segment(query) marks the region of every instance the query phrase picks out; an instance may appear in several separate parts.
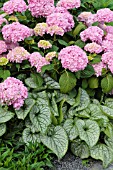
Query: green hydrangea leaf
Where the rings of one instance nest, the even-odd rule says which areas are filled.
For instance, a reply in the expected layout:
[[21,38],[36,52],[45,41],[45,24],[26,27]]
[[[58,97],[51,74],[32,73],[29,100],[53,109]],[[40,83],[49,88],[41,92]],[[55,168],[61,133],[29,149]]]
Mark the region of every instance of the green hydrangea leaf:
[[76,79],[75,75],[73,73],[69,72],[65,71],[67,72],[64,72],[61,76],[59,80],[60,88],[61,92],[63,93],[67,93],[73,89],[76,85],[77,80]]
[[85,141],[86,142],[88,146],[93,147],[98,142],[100,134],[100,129],[98,124],[96,121],[88,120],[90,119],[86,120],[83,120],[79,119],[76,121],[76,125],[78,129],[80,139]]
[[15,110],[16,114],[18,118],[19,119],[23,119],[24,120],[34,105],[35,104],[35,100],[33,99],[26,99],[25,102],[24,110],[23,108],[18,109],[20,110]]
[[6,125],[7,124],[3,123],[1,124],[0,125],[0,136],[2,136],[6,131]]
[[96,77],[92,77],[88,79],[89,88],[93,89],[98,88],[99,84],[98,80],[100,80]]
[[64,129],[60,126],[55,126],[57,127],[52,128],[49,130],[49,134],[47,135],[45,135],[41,136],[41,140],[43,144],[53,151],[58,157],[60,159],[64,156],[67,151],[68,147],[68,138],[66,133]]
[[112,75],[108,74],[106,77],[101,80],[101,87],[103,92],[105,93],[109,93],[113,88],[113,79]]
[[90,151],[88,145],[84,142],[80,140],[76,140],[72,142],[71,145],[71,149],[72,153],[78,157],[80,157],[82,159],[88,158],[90,155]]
[[78,130],[76,126],[75,121],[72,119],[67,119],[64,124],[64,126],[63,126],[67,133],[70,140],[73,140],[79,135]]
[[91,157],[95,159],[100,160],[103,162],[103,167],[106,168],[107,168],[109,164],[113,161],[113,152],[108,148],[110,147],[108,147],[104,144],[99,144],[91,148],[90,153],[91,153]]
[[6,110],[0,107],[0,123],[4,123],[8,121],[12,118],[14,117],[14,113]]

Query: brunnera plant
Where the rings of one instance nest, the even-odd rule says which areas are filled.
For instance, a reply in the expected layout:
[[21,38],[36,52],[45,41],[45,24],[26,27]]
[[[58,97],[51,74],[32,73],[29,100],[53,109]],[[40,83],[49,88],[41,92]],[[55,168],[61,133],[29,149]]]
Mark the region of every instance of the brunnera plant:
[[112,140],[113,127],[112,122],[113,116],[112,114],[113,106],[112,96],[113,84],[113,14],[111,0],[109,3],[104,0],[100,2],[85,0],[72,0],[74,1],[64,0],[55,1],[53,0],[36,2],[35,0],[30,0],[26,1],[22,0],[10,0],[5,2],[1,1],[0,22],[0,103],[0,108],[1,112],[0,117],[0,136],[7,134],[7,129],[8,121],[14,118],[19,120],[23,120],[24,125],[21,139],[27,146],[30,143],[42,143],[51,150],[61,159],[67,151],[69,146],[74,154],[83,158],[87,158],[90,156],[95,159],[99,159],[103,162],[103,166],[106,167],[113,161]]

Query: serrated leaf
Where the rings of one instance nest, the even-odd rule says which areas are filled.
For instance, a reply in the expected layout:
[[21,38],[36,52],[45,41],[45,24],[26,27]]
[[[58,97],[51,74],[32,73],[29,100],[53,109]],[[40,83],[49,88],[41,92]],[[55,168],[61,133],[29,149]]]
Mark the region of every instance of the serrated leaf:
[[41,73],[45,73],[46,69],[47,70],[49,71],[54,69],[54,64],[50,64],[42,66],[41,71],[43,72]]
[[67,72],[64,72],[61,76],[59,80],[60,90],[62,93],[66,93],[72,90],[76,85],[76,80],[77,82],[75,75],[73,73],[69,72],[65,71]]
[[100,134],[100,129],[98,124],[96,121],[88,120],[90,119],[86,120],[83,120],[79,119],[76,121],[76,125],[78,129],[80,139],[85,141],[86,142],[88,146],[92,147],[98,142]]
[[39,133],[35,132],[34,134],[31,130],[31,128],[25,128],[22,135],[23,140],[26,144],[33,143],[37,143],[35,142],[40,143],[41,142]]
[[60,86],[58,82],[57,82],[46,74],[44,74],[44,79],[48,89],[60,89]]
[[34,104],[35,104],[35,100],[33,99],[26,99],[25,101],[25,105],[24,109],[22,108],[18,109],[20,110],[15,110],[16,114],[18,118],[19,119],[23,119],[23,121],[31,110]]
[[78,130],[76,126],[75,121],[72,119],[67,119],[64,124],[64,126],[63,126],[67,133],[70,140],[74,140],[79,134],[78,135]]
[[80,140],[75,140],[77,141],[73,141],[71,144],[71,150],[74,155],[78,156],[82,159],[88,158],[90,155],[90,151],[88,145],[84,142]]
[[7,124],[3,123],[1,124],[0,125],[0,136],[2,136],[6,131],[6,125]]
[[104,144],[99,144],[97,145],[92,148],[91,147],[90,154],[91,152],[91,157],[98,160],[98,159],[102,161],[103,161],[103,167],[106,168],[107,168],[107,167],[113,160],[113,152],[108,148],[110,147],[108,147]]
[[108,74],[106,77],[101,80],[101,87],[103,92],[105,93],[109,93],[113,88],[113,79],[112,75]]
[[10,77],[10,71],[8,70],[0,70],[0,78],[3,78],[4,80],[8,78],[6,77]]
[[106,106],[101,106],[101,109],[104,114],[108,117],[112,119],[113,119],[113,109],[110,108]]
[[48,127],[51,123],[51,113],[48,101],[47,95],[45,91],[41,92],[37,94],[37,99],[36,104],[35,104],[30,112],[30,119],[32,123],[40,132],[45,133]]
[[45,145],[55,153],[58,157],[60,159],[64,156],[67,151],[68,147],[68,138],[66,133],[64,129],[60,126],[57,126],[52,129],[50,130],[52,130],[51,135],[50,133],[47,137],[46,135],[42,136],[41,135],[41,140],[44,145]]
[[94,68],[90,65],[86,65],[88,66],[82,71],[81,72],[81,76],[80,74],[81,78],[86,78],[90,77],[95,74]]
[[14,113],[6,110],[0,107],[0,123],[4,123],[10,120],[14,115]]

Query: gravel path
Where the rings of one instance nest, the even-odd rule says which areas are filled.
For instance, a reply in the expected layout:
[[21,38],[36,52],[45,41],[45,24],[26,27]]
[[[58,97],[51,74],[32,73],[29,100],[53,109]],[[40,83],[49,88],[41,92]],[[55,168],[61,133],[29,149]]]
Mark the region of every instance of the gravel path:
[[90,161],[90,164],[86,166],[83,166],[81,159],[76,157],[70,153],[68,152],[65,156],[61,161],[55,160],[54,159],[53,165],[54,163],[54,168],[48,169],[46,170],[113,170],[113,164],[108,167],[109,168],[103,169],[102,164],[100,161]]

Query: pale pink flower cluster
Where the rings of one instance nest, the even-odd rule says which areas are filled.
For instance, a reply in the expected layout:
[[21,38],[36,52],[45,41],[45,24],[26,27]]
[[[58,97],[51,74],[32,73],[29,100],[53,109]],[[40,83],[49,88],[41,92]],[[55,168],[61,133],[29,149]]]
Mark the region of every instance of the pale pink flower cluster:
[[2,15],[0,15],[0,27],[5,21],[7,24],[7,20],[5,18],[4,19]]
[[107,64],[108,67],[113,74],[113,52],[111,51],[108,52],[104,53],[102,56],[102,62],[106,64]]
[[29,52],[22,47],[17,47],[15,48],[10,51],[9,52],[7,55],[7,59],[11,62],[22,63],[23,60],[27,60],[29,57]]
[[67,9],[79,8],[80,6],[80,0],[60,0],[59,2],[58,0],[57,6],[59,7],[63,7]]
[[[62,11],[60,9],[59,12],[53,12],[51,15],[47,16],[47,20],[46,21],[49,27],[50,26],[57,25],[57,26],[62,28],[64,31],[65,32],[70,31],[74,26],[74,22],[73,17],[68,11],[64,12],[60,12]],[[58,8],[57,9],[58,11]]]
[[46,32],[48,27],[47,23],[41,22],[43,23],[39,23],[35,26],[34,31],[35,35],[38,36],[38,35],[43,36]]
[[24,101],[28,96],[28,92],[27,89],[22,82],[22,81],[19,80],[13,77],[8,77],[4,82],[0,83],[0,103],[3,105],[13,105],[13,107],[17,110],[19,110],[22,105],[23,107]]
[[62,66],[63,68],[68,69],[73,72],[76,72],[80,70],[84,70],[87,65],[88,61],[88,57],[87,57],[85,52],[79,47],[75,45],[71,46],[69,46],[65,48],[63,48],[60,52],[58,56],[58,59],[61,60]]
[[52,52],[50,52],[46,54],[45,59],[48,61],[52,61],[53,58],[57,56],[56,52],[54,51]]
[[55,7],[54,4],[54,0],[28,0],[29,7],[28,5],[29,9],[34,17],[40,17],[41,16],[46,17],[52,13]]
[[92,12],[83,12],[78,16],[78,20],[84,22],[84,24],[88,26],[89,27],[90,26],[95,22],[97,22],[97,15],[95,14],[90,13]]
[[102,23],[107,22],[112,22],[113,20],[113,11],[112,11],[108,8],[102,8],[104,9],[99,9],[96,14],[97,16],[97,18],[98,22]]
[[94,42],[86,44],[86,46],[84,48],[85,50],[90,52],[91,53],[97,53],[97,54],[101,52],[102,52],[102,47],[98,44]]
[[105,29],[106,32],[112,34],[113,34],[113,26],[106,26]]
[[50,34],[52,37],[55,33],[55,35],[59,35],[63,36],[64,34],[64,30],[60,27],[56,25],[52,25],[54,26],[49,26],[47,30],[47,34]]
[[2,29],[3,38],[7,41],[11,41],[15,43],[23,40],[28,37],[33,35],[33,30],[24,25],[19,23],[20,22],[14,22],[11,24],[5,25]]
[[9,14],[12,14],[14,12],[22,12],[26,11],[27,7],[27,6],[24,0],[10,0],[6,2],[5,2],[3,6],[2,10]]
[[32,67],[34,66],[35,68],[36,66],[37,72],[41,72],[41,70],[42,66],[50,64],[44,57],[43,58],[39,52],[35,52],[29,55],[29,61]]
[[48,41],[44,40],[40,40],[38,43],[38,47],[40,48],[47,49],[52,47],[52,44]]
[[106,68],[106,64],[102,62],[95,64],[92,65],[95,71],[95,75],[98,77],[101,76],[102,72],[102,69],[105,68]]
[[7,46],[5,42],[6,41],[0,40],[0,41],[0,54],[1,54],[7,51]]
[[102,43],[102,47],[105,52],[109,51],[113,51],[113,34],[109,34],[109,32],[104,38],[103,42]]
[[8,41],[5,42],[7,46],[8,51],[9,50],[15,49],[14,48],[19,46],[19,43],[7,42]]
[[90,40],[93,42],[96,42],[100,44],[102,43],[102,39],[104,35],[104,31],[98,27],[96,26],[91,26],[89,27],[80,33],[81,40],[85,42],[85,41]]

